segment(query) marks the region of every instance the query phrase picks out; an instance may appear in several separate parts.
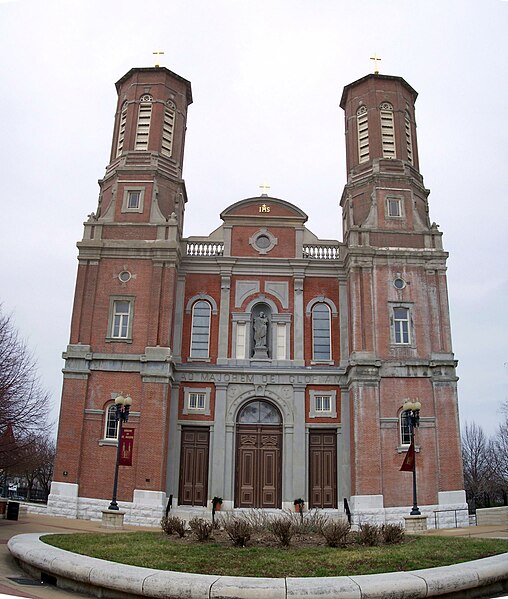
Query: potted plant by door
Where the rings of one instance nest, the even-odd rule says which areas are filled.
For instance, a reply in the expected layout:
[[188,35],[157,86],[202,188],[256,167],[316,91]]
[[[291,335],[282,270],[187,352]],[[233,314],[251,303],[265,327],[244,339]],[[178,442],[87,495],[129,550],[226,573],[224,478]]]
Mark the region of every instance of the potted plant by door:
[[304,505],[304,499],[300,498],[298,498],[294,500],[295,511],[299,513],[303,513]]
[[221,510],[221,506],[223,502],[223,501],[222,497],[220,497],[215,496],[212,500],[212,511],[215,512],[219,511]]

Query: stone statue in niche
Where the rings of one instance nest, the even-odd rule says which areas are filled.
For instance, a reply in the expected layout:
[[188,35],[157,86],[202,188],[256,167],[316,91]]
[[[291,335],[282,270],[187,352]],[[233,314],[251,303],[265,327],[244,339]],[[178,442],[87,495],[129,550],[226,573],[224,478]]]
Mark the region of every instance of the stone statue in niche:
[[253,357],[265,359],[268,358],[268,337],[269,319],[264,311],[260,311],[258,316],[254,317],[253,324],[254,352]]

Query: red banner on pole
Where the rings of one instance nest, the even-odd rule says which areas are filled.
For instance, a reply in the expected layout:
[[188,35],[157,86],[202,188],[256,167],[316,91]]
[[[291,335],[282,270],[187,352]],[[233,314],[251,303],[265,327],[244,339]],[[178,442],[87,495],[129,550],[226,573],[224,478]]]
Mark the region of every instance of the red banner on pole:
[[133,447],[134,437],[134,433],[135,429],[131,428],[123,428],[120,443],[120,452],[119,465],[126,466],[132,466]]
[[400,469],[400,471],[407,471],[412,472],[414,467],[415,459],[415,452],[414,443],[411,443],[408,449],[407,453]]

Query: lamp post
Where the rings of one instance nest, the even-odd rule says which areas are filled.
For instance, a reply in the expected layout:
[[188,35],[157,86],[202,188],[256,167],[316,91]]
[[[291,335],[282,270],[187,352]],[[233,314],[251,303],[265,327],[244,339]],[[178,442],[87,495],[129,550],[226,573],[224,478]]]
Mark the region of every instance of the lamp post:
[[130,407],[132,403],[132,399],[128,393],[125,397],[121,394],[116,397],[115,402],[116,411],[115,416],[115,420],[118,424],[118,441],[116,458],[113,490],[113,494],[111,502],[108,508],[110,510],[119,510],[119,508],[116,500],[119,466],[121,447],[122,426],[123,422],[128,422]]
[[407,400],[403,405],[403,409],[406,414],[410,429],[411,446],[412,446],[414,454],[412,471],[413,475],[413,506],[410,515],[421,515],[417,502],[417,492],[416,469],[416,459],[415,436],[415,428],[419,427],[421,403],[417,400],[414,402]]

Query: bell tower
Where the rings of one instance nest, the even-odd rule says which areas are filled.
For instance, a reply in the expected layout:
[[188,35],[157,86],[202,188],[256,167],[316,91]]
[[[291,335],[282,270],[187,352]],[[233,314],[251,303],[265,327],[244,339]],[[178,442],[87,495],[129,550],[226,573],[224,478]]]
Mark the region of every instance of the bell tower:
[[50,502],[56,512],[77,513],[80,498],[94,496],[105,500],[111,492],[117,441],[110,413],[116,396],[127,393],[133,398],[129,421],[132,438],[131,466],[120,479],[119,501],[133,502],[148,514],[153,510],[159,515],[166,504],[166,465],[169,419],[169,399],[173,381],[172,337],[176,288],[181,257],[181,242],[186,195],[182,171],[188,106],[192,101],[191,85],[187,80],[165,68],[133,68],[116,83],[118,98],[109,163],[100,184],[98,207],[84,225],[83,239],[78,244],[78,269],[69,344],[64,354],[65,364],[55,475]]
[[[464,500],[458,420],[456,363],[452,352],[446,277],[447,254],[442,247],[442,234],[429,218],[428,191],[424,185],[419,162],[415,115],[416,91],[401,77],[371,74],[345,86],[340,104],[345,113],[347,181],[341,198],[349,311],[349,357],[344,422],[349,421],[350,446],[357,449],[349,465],[352,509],[357,512],[389,508],[401,501],[411,503],[397,469],[401,448],[388,441],[389,429],[398,426],[404,400],[420,400],[427,424],[419,431],[422,450],[417,461],[423,471],[437,468],[441,487],[434,490],[427,486],[420,501],[430,505],[455,503],[462,504]],[[437,421],[441,431],[437,436]]]

